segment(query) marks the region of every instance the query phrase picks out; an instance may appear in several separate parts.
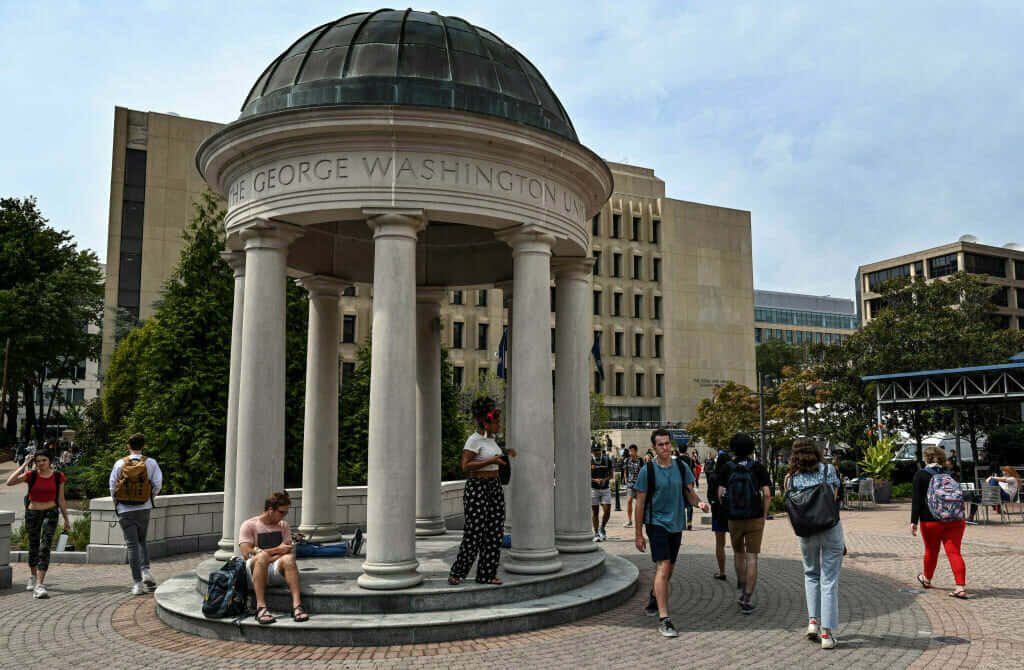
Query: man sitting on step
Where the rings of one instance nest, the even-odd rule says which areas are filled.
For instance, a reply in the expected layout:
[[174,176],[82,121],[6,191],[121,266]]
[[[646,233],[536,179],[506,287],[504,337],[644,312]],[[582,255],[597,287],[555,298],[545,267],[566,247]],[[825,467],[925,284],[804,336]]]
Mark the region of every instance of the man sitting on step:
[[299,573],[293,549],[292,538],[288,524],[284,520],[290,508],[290,498],[286,491],[272,493],[266,500],[263,514],[246,520],[241,526],[238,535],[241,554],[246,560],[246,565],[257,600],[256,620],[261,625],[273,624],[277,619],[268,612],[265,594],[267,587],[287,584],[292,598],[292,619],[299,622],[308,621],[309,617],[301,605]]

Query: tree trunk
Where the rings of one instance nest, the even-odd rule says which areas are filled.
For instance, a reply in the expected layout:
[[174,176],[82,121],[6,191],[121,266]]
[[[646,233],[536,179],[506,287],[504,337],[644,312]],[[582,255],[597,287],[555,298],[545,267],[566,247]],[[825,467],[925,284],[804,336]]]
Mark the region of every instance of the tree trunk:
[[34,393],[34,387],[30,379],[26,379],[23,383],[22,391],[26,413],[25,424],[25,440],[30,439],[34,437],[38,444],[40,437],[31,433],[36,429],[36,417]]

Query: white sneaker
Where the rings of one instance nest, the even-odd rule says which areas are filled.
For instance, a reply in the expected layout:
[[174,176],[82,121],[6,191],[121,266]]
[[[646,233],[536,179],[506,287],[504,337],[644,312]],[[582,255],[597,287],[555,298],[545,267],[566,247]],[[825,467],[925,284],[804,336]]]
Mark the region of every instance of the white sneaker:
[[44,599],[49,598],[49,594],[44,584],[39,583],[35,586],[33,590],[33,597],[37,599]]
[[599,533],[595,532],[592,542],[596,543],[601,542],[601,537]]
[[820,625],[815,621],[813,621],[808,624],[807,631],[807,635],[808,639],[813,640],[817,640],[820,634]]
[[624,529],[625,528],[631,528],[633,527],[633,523],[630,521],[628,521],[623,524]]
[[830,633],[821,633],[821,649],[834,649],[837,645],[837,641],[834,635],[831,631]]
[[156,589],[157,583],[154,577],[148,568],[143,568],[141,572],[142,572],[142,582],[146,589],[151,591]]
[[146,591],[143,582],[136,582],[133,586],[131,592],[133,596],[145,595]]
[[26,586],[26,591],[34,591],[36,584],[36,576],[30,576],[27,581]]
[[607,534],[605,529],[601,527],[600,531],[601,541],[603,541],[607,540]]

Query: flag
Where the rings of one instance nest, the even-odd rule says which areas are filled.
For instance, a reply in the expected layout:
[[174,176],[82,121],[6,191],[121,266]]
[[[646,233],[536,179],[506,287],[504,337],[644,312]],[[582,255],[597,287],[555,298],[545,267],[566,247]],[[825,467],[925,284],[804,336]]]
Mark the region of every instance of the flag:
[[601,355],[600,346],[600,339],[595,339],[591,352],[595,360],[598,372],[601,380],[604,381],[605,377]]
[[499,346],[498,354],[497,377],[504,379],[507,377],[506,359],[507,353],[507,328],[503,333]]

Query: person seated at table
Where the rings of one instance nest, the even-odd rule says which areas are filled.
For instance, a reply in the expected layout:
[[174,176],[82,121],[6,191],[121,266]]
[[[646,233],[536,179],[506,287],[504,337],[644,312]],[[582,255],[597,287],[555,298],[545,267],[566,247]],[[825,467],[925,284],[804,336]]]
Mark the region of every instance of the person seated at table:
[[[1005,502],[1016,501],[1021,482],[1021,477],[1013,467],[1009,466],[1003,466],[1000,471],[1002,475],[992,475],[987,478],[986,485],[994,487],[999,487],[1001,500]],[[969,523],[974,522],[978,506],[976,503],[972,503],[968,520]],[[995,511],[1000,512],[1000,506],[994,506]]]

